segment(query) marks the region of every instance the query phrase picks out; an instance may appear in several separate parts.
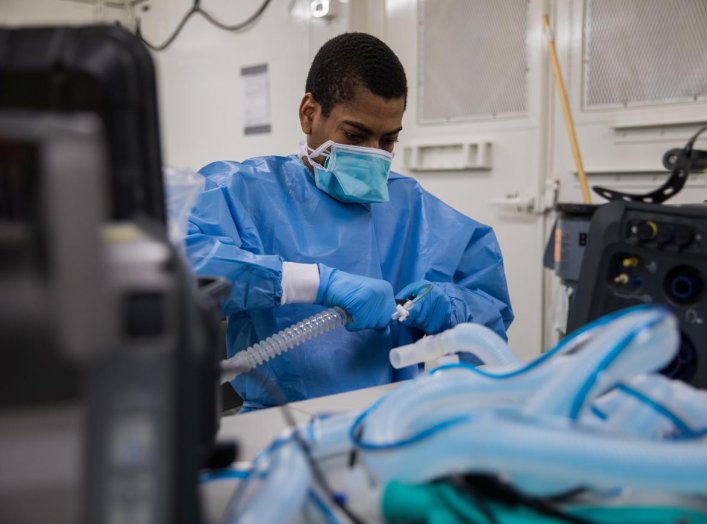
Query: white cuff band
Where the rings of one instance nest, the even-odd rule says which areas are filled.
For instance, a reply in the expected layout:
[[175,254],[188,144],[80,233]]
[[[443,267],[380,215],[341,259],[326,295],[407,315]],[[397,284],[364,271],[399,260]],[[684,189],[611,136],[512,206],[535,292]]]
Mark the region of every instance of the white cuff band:
[[319,273],[319,267],[315,264],[305,264],[289,262],[283,262],[282,275],[282,291],[281,304],[302,303],[314,303],[316,298],[320,282]]

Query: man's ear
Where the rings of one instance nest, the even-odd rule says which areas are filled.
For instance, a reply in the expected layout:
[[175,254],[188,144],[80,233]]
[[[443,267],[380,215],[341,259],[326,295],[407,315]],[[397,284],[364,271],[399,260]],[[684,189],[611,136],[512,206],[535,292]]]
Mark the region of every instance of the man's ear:
[[311,93],[306,93],[301,102],[299,109],[299,115],[302,132],[306,135],[310,135],[312,133],[313,123],[316,116],[320,108],[320,106]]

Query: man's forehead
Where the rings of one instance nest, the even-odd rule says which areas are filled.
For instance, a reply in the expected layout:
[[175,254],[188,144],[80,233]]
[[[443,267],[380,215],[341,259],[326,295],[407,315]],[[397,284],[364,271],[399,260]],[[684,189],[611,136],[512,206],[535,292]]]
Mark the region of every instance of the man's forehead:
[[370,92],[354,97],[351,101],[335,104],[332,109],[330,116],[335,118],[339,125],[351,125],[355,127],[363,127],[372,132],[378,132],[389,133],[398,130],[401,126],[405,103],[404,99],[386,99]]
[[392,122],[385,121],[385,122],[380,121],[375,123],[381,125],[377,128],[371,127],[366,123],[358,121],[345,119],[339,122],[339,127],[348,127],[353,128],[365,134],[373,134],[390,135],[395,134],[402,130],[402,126]]

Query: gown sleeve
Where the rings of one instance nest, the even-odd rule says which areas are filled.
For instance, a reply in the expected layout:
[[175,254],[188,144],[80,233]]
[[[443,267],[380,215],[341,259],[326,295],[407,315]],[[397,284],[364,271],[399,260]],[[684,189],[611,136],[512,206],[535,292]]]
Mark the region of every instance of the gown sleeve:
[[448,296],[452,305],[448,328],[463,322],[472,322],[482,324],[492,329],[505,339],[507,339],[506,331],[514,317],[511,307],[500,248],[492,228],[484,227],[476,230],[467,245],[452,282],[441,282],[437,283]]
[[227,278],[232,284],[230,296],[223,306],[224,313],[230,315],[241,311],[264,308],[270,308],[280,305],[282,293],[282,258],[275,254],[262,254],[262,243],[252,219],[227,182],[239,170],[239,164],[234,162],[217,162],[204,167],[199,173],[207,177],[205,188],[196,203],[189,218],[185,242],[187,255],[196,274],[203,276],[221,276]]

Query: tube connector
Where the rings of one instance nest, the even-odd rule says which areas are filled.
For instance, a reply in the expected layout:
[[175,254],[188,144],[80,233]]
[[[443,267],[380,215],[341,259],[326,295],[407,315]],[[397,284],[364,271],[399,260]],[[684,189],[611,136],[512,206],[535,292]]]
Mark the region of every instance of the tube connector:
[[391,319],[403,322],[408,318],[410,309],[414,307],[416,303],[429,293],[430,293],[433,288],[433,284],[427,284],[413,293],[403,304],[396,304],[396,310],[392,315]]
[[519,361],[503,339],[492,330],[480,324],[464,323],[456,326],[439,334],[426,336],[414,343],[392,349],[388,355],[392,366],[397,369],[412,365],[432,361],[459,352],[472,353],[486,364],[493,365],[502,365],[515,364]]

